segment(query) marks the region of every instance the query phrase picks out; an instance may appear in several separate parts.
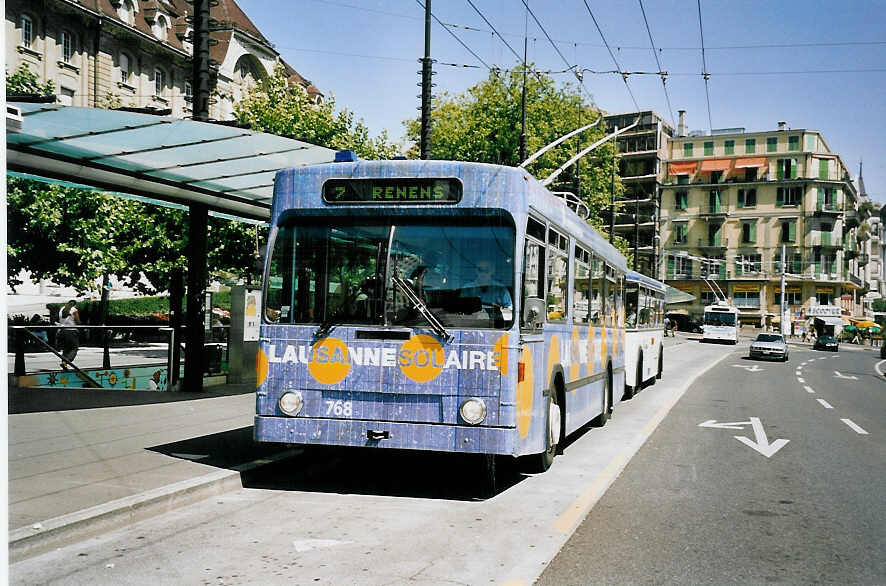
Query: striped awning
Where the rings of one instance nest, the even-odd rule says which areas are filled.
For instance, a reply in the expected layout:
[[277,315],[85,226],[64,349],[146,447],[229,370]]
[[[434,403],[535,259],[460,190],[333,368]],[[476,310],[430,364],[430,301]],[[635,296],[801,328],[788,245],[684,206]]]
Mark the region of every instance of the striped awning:
[[690,161],[688,162],[673,162],[669,163],[669,175],[691,174],[695,172],[697,167],[698,163],[697,161]]
[[751,157],[747,158],[742,158],[736,159],[735,164],[735,168],[744,168],[761,167],[766,165],[767,161],[766,157]]
[[712,159],[710,160],[703,160],[701,164],[701,172],[721,171],[725,171],[730,168],[732,161],[731,159]]

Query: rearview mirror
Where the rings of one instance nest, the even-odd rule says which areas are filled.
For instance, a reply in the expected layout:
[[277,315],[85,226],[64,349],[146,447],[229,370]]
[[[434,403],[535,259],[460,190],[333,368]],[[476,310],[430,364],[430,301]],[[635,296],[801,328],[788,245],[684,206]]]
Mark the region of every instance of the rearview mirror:
[[545,303],[543,299],[533,298],[524,298],[523,303],[522,321],[525,328],[537,329],[542,327],[544,322],[543,318],[545,309]]

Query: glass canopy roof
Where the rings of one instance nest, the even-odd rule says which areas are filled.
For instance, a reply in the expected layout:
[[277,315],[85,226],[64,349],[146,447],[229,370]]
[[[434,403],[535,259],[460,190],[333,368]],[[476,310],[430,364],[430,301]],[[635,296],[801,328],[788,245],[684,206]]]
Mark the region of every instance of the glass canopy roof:
[[54,104],[7,103],[22,111],[21,129],[11,128],[7,112],[7,165],[10,170],[38,177],[91,185],[105,189],[185,204],[196,202],[215,210],[241,216],[262,219],[269,218],[275,172],[281,169],[334,161],[334,151],[305,142],[228,126],[138,113],[90,108],[69,107]]

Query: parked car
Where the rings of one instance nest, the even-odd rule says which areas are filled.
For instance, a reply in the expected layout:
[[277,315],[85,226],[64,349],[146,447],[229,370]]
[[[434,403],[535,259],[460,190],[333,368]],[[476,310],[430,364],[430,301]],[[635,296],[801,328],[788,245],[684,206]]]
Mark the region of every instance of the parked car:
[[770,358],[780,360],[785,362],[788,361],[789,355],[787,344],[783,335],[776,333],[761,333],[757,337],[751,344],[749,354],[750,358]]
[[826,335],[821,336],[817,337],[813,346],[813,349],[817,349],[828,350],[836,352],[839,350],[839,342],[834,336]]

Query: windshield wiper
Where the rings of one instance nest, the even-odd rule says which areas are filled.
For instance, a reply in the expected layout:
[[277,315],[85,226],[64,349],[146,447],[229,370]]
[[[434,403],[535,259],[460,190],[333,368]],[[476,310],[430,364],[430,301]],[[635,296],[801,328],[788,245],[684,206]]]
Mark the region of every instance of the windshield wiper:
[[337,324],[339,320],[337,314],[333,313],[326,317],[326,318],[315,331],[313,335],[315,339],[326,337]]
[[445,328],[436,316],[427,306],[407,281],[400,277],[392,276],[392,281],[403,293],[430,325],[435,334],[439,337],[447,341],[451,341],[452,337]]

